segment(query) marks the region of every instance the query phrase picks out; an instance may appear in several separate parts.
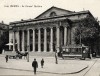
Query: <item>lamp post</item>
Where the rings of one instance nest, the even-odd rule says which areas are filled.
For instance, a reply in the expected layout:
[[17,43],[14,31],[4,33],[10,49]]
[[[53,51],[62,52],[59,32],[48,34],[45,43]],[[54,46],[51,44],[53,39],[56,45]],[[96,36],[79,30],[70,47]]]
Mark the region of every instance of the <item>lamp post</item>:
[[57,49],[55,52],[55,63],[58,64],[57,53]]
[[27,58],[27,62],[29,62],[29,45],[27,47],[28,49],[27,53],[28,51]]
[[58,56],[57,51],[57,47],[56,45],[55,56],[55,63],[58,64]]
[[54,42],[55,50],[55,63],[58,64],[57,55],[57,47],[56,47]]
[[81,51],[81,55],[82,53],[82,42],[81,37],[82,39],[81,35],[82,31],[80,27],[80,39]]

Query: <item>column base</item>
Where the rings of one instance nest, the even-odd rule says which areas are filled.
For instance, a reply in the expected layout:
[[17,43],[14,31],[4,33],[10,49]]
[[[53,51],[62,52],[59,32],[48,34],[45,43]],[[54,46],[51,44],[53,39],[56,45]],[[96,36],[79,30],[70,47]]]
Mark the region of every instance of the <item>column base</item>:
[[46,52],[48,51],[44,51],[42,52]]
[[30,52],[34,52],[36,51],[32,51]]
[[13,54],[15,51],[12,51]]
[[21,53],[25,53],[25,51],[21,51]]
[[40,52],[42,51],[38,51],[36,52]]
[[58,47],[57,52],[59,52],[60,51]]
[[49,51],[49,52],[53,52],[53,49]]

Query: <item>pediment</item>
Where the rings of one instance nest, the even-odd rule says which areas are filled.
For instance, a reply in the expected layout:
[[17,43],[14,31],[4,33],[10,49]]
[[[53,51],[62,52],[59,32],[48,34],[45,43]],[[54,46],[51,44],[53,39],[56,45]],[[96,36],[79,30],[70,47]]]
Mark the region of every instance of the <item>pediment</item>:
[[35,18],[36,19],[48,18],[57,16],[61,16],[68,15],[74,13],[75,13],[75,12],[63,9],[55,7],[52,7],[50,8]]

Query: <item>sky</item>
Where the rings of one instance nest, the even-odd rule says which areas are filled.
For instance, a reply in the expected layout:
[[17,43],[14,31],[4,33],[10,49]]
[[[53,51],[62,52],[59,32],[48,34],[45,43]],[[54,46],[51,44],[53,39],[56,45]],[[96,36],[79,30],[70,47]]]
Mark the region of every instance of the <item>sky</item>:
[[100,0],[0,0],[0,22],[4,21],[5,24],[9,24],[10,22],[19,21],[22,19],[25,20],[29,19],[33,19],[39,15],[43,12],[47,10],[48,9],[53,6],[65,9],[67,10],[79,12],[79,11],[88,10],[92,13],[92,15],[100,20]]

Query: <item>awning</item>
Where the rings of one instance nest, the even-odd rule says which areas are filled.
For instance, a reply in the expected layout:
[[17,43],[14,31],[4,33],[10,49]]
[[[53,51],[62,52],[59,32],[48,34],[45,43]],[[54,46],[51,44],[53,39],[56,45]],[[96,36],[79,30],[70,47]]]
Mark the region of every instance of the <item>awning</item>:
[[8,45],[13,45],[13,43],[7,43],[9,44],[5,44]]
[[[11,43],[9,43],[5,45],[12,46],[13,46],[13,43],[9,42]],[[16,42],[15,44],[17,44]]]

